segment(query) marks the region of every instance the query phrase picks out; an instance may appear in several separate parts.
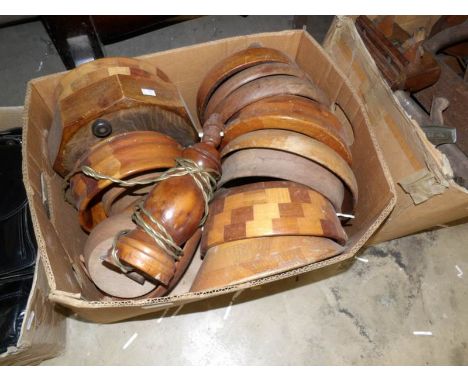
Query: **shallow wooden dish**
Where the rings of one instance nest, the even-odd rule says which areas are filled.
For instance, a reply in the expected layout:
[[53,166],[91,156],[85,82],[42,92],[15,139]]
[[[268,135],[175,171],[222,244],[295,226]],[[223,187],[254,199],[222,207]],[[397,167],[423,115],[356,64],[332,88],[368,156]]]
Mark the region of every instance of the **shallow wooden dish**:
[[211,115],[216,109],[220,102],[241,86],[260,78],[275,75],[287,75],[301,78],[305,78],[304,74],[294,63],[264,63],[245,69],[229,78],[216,89],[210,98],[203,115],[203,122],[206,118],[204,117]]
[[293,119],[306,119],[322,125],[333,131],[349,146],[352,144],[347,142],[352,140],[352,127],[350,132],[346,131],[339,119],[328,107],[313,100],[304,97],[293,95],[279,95],[266,98],[247,107],[242,110],[242,117],[249,117],[268,114],[282,114],[289,116]]
[[[292,95],[299,96],[327,105],[329,104],[329,100],[323,91],[306,78],[302,78],[286,75],[274,75],[266,77],[259,78],[243,85],[236,89],[220,102],[213,110],[213,114],[215,113],[220,115],[224,124],[228,121],[237,113],[247,106],[266,98],[283,95]],[[210,117],[207,113],[206,118]]]

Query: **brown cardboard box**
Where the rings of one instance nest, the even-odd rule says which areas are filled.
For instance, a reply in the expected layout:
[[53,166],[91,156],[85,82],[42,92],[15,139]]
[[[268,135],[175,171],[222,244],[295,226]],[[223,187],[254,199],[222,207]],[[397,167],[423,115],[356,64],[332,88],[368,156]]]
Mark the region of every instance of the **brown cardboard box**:
[[221,59],[254,43],[279,49],[295,58],[300,67],[336,102],[343,121],[352,125],[355,133],[355,142],[352,147],[353,167],[359,186],[359,201],[356,211],[356,217],[346,229],[350,239],[346,251],[340,256],[268,277],[234,286],[194,293],[187,292],[201,262],[200,257],[196,255],[186,274],[175,290],[168,297],[134,300],[111,300],[103,295],[86,276],[79,260],[87,235],[79,228],[76,211],[63,198],[64,181],[52,169],[46,154],[46,136],[51,123],[54,104],[53,93],[62,73],[35,79],[29,83],[26,100],[25,143],[26,151],[24,167],[24,176],[39,245],[44,254],[44,262],[51,291],[50,300],[63,304],[87,319],[100,322],[113,322],[202,299],[282,279],[323,267],[350,258],[360,249],[391,211],[395,202],[393,186],[361,101],[345,77],[319,45],[305,31],[286,31],[231,38],[149,55],[141,57],[161,68],[178,87],[188,107],[192,117],[196,117],[195,108],[196,94],[201,81],[209,69]]
[[[324,43],[325,50],[330,54],[363,100],[371,123],[374,127],[378,141],[390,170],[396,190],[397,202],[395,209],[369,242],[377,243],[408,235],[429,228],[468,217],[468,190],[456,184],[452,179],[452,170],[446,157],[429,142],[419,125],[406,114],[399,104],[393,93],[382,77],[376,65],[361,39],[354,25],[353,17],[337,17],[331,27]],[[422,16],[418,17],[399,17],[399,22],[411,32],[418,26],[432,25],[435,21],[432,17]]]
[[[27,305],[19,339],[16,347],[8,349],[6,353],[0,354],[0,365],[8,365],[13,364],[18,365],[33,364],[37,364],[43,360],[51,358],[59,354],[65,348],[65,338],[66,332],[64,315],[56,311],[55,306],[48,298],[49,288],[41,259],[39,258],[37,263],[31,291]],[[10,128],[23,126],[23,107],[5,107],[0,109],[0,130],[5,130]]]

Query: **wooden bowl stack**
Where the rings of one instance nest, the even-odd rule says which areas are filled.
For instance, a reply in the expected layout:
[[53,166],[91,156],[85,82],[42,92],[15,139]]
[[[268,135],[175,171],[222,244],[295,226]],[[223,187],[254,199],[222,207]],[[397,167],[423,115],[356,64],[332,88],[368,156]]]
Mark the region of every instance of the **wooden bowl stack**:
[[210,212],[202,237],[201,249],[204,260],[191,289],[195,291],[224,287],[299,267],[337,255],[345,249],[347,237],[337,216],[339,212],[352,213],[358,198],[357,183],[351,168],[352,158],[350,148],[354,139],[352,128],[347,124],[343,124],[331,110],[332,106],[326,94],[311,81],[292,59],[278,50],[262,47],[252,47],[231,55],[214,66],[202,82],[197,97],[197,109],[201,123],[217,113],[224,124],[224,136],[221,146],[222,168],[223,173],[218,185],[219,189],[210,206]]
[[[155,184],[144,183],[177,164],[175,159],[181,156],[184,147],[195,143],[199,138],[176,87],[160,69],[141,60],[121,57],[101,59],[84,64],[64,75],[56,88],[56,108],[52,126],[48,135],[48,154],[54,170],[69,181],[68,200],[78,209],[80,226],[90,235],[85,246],[83,255],[86,272],[99,289],[107,295],[120,298],[155,297],[165,294],[175,286],[189,264],[201,237],[200,231],[195,232],[183,247],[183,255],[175,267],[173,279],[164,285],[152,282],[136,272],[125,272],[102,259],[108,255],[119,233],[133,229],[132,215],[135,205],[143,200]],[[103,179],[84,172],[87,167],[97,174],[104,174]],[[121,182],[137,181],[142,184],[122,184]]]

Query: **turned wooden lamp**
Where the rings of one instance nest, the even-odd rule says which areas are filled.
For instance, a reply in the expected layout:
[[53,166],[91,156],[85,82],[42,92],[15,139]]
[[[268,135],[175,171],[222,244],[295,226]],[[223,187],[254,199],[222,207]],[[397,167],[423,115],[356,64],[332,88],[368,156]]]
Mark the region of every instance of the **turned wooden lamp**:
[[[175,263],[178,259],[181,245],[187,241],[199,227],[206,213],[206,206],[209,200],[206,195],[212,192],[206,188],[216,186],[208,180],[203,186],[200,174],[196,173],[170,177],[158,183],[148,195],[141,207],[137,209],[134,216],[138,223],[136,228],[120,236],[114,247],[118,260],[124,267],[128,267],[154,279],[165,285],[169,283],[175,272]],[[213,115],[205,124],[203,128],[203,136],[200,142],[183,150],[182,155],[182,160],[189,160],[202,170],[213,174],[217,177],[221,174],[220,155],[217,149],[221,140],[222,124],[218,115]],[[115,261],[116,257],[108,256],[107,261]]]

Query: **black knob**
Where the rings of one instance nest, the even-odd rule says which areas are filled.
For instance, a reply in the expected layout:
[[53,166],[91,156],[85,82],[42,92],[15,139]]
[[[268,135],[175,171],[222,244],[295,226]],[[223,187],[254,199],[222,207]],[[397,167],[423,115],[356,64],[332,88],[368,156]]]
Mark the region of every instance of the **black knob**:
[[92,127],[92,131],[95,136],[99,138],[104,138],[108,136],[112,133],[112,126],[110,122],[104,119],[98,119],[93,122]]

